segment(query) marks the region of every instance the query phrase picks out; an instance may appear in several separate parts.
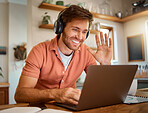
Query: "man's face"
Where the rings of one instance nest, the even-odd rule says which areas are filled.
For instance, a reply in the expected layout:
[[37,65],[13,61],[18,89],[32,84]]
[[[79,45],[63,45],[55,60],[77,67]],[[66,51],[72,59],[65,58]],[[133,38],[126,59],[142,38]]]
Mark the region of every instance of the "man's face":
[[62,34],[62,40],[64,44],[68,47],[68,49],[72,50],[76,50],[79,49],[79,48],[84,41],[85,41],[87,32],[88,32],[88,28],[89,24],[88,20],[84,19],[83,20],[81,19],[73,19],[71,22],[67,23]]

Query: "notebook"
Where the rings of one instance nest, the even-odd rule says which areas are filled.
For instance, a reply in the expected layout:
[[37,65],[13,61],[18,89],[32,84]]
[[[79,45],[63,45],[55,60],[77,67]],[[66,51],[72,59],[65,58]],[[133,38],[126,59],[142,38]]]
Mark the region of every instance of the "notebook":
[[82,110],[99,107],[117,104],[122,103],[125,101],[126,97],[132,82],[135,75],[137,69],[137,65],[91,65],[93,66],[89,66],[87,73],[87,74],[82,90],[78,104],[79,105],[72,105],[72,106],[64,104],[58,103],[54,103],[59,106],[65,107],[72,110]]
[[0,113],[73,113],[71,112],[65,111],[53,109],[46,109],[42,110],[41,108],[37,107],[12,107],[14,108],[3,109],[5,110],[0,110]]
[[127,95],[127,96],[124,102],[126,104],[133,104],[145,102],[148,102],[148,97],[144,97],[131,95]]

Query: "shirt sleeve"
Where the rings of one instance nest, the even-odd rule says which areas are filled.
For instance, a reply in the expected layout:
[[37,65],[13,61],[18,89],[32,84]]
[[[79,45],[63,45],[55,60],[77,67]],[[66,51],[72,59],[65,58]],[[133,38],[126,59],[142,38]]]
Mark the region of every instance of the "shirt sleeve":
[[33,47],[33,48],[30,52],[25,62],[26,62],[25,66],[24,66],[22,71],[22,75],[33,77],[35,78],[39,78],[40,72],[41,67],[43,63],[43,48],[41,44],[36,45],[38,46]]

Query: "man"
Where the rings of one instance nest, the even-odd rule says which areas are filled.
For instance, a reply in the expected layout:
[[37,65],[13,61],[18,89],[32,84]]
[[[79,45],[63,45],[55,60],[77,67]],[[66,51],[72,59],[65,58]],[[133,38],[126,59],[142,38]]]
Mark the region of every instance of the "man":
[[67,8],[60,13],[56,22],[54,28],[57,35],[55,38],[50,41],[43,42],[35,46],[31,51],[26,60],[26,64],[23,69],[19,83],[16,91],[15,98],[16,102],[47,102],[53,100],[57,102],[64,103],[74,104],[78,104],[78,102],[81,92],[78,88],[77,90],[75,84],[84,69],[87,74],[87,70],[90,65],[96,65],[96,59],[102,65],[106,64],[106,65],[110,64],[111,60],[112,53],[111,38],[108,43],[108,38],[105,33],[105,41],[101,32],[100,35],[101,40],[99,41],[98,35],[96,35],[97,52],[95,52],[83,43],[87,37],[89,33],[89,29],[93,19],[92,15],[89,11],[76,5],[72,5],[68,8]]

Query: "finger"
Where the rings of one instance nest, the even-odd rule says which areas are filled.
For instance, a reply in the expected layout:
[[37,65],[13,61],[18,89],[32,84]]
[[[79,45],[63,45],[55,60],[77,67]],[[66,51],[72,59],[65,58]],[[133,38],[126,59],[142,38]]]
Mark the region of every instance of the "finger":
[[97,33],[95,36],[97,48],[100,46],[100,41]]
[[75,93],[70,93],[71,94],[67,95],[67,98],[74,100],[74,101],[78,101],[80,96],[79,94]]
[[101,44],[104,45],[104,41],[103,34],[101,31],[100,34]]
[[78,101],[79,99],[80,94],[80,90],[72,88],[68,88],[68,89],[65,93],[65,97],[73,99]]
[[105,34],[105,45],[108,46],[108,37],[106,33]]
[[109,48],[113,47],[112,46],[112,40],[113,39],[109,38]]
[[74,93],[71,99],[76,100],[74,101],[79,101],[80,98],[80,94],[78,93],[75,94]]
[[72,99],[67,99],[65,103],[68,104],[72,104],[77,105],[78,103],[79,102]]
[[71,92],[78,93],[82,91],[79,89],[73,88],[69,88],[67,89]]
[[80,94],[81,92],[81,90],[79,89],[74,89],[73,92],[76,93]]
[[68,97],[65,97],[65,102],[63,103],[74,104],[76,104],[74,105],[78,104],[78,102],[80,97],[81,96],[74,93],[73,94],[69,94]]
[[75,89],[80,93],[81,93],[81,89]]
[[71,93],[70,97],[75,100],[78,101],[80,97],[81,91],[77,89],[73,89],[73,91]]

